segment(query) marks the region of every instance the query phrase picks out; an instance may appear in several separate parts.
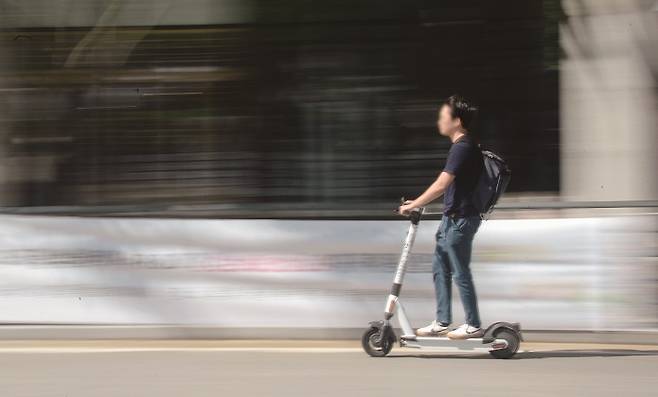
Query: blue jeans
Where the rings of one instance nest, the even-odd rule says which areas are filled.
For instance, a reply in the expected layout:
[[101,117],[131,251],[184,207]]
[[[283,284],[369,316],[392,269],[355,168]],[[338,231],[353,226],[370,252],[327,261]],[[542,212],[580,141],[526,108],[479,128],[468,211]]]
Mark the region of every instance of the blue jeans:
[[436,320],[441,323],[448,324],[452,323],[451,302],[451,290],[453,278],[458,288],[468,324],[475,327],[481,327],[478,308],[476,293],[470,269],[470,264],[473,240],[482,220],[477,216],[472,216],[460,218],[452,218],[444,215],[436,235],[436,247],[432,263],[437,305]]

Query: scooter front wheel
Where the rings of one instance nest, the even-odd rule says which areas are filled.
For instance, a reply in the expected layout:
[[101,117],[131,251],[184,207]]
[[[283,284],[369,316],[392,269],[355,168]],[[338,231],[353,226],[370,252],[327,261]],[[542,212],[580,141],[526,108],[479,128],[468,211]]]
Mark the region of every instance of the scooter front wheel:
[[394,335],[390,335],[382,340],[380,344],[376,342],[380,339],[381,328],[373,327],[369,327],[364,333],[362,337],[362,346],[367,354],[373,357],[384,357],[391,351],[395,341]]

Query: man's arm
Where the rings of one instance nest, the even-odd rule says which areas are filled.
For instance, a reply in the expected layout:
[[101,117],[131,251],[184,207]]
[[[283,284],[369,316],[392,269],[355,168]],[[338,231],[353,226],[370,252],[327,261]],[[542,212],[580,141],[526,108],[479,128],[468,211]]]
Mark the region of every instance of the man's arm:
[[403,215],[408,215],[411,210],[415,208],[423,207],[443,195],[448,186],[453,183],[455,176],[452,174],[445,171],[442,171],[437,178],[419,197],[412,201],[404,204],[399,207],[399,213]]

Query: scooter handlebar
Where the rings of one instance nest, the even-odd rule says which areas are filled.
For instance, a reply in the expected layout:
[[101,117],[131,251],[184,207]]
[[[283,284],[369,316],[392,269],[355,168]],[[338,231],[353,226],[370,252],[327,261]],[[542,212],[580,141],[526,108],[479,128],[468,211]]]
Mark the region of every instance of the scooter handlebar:
[[[416,224],[419,222],[421,215],[424,211],[424,207],[418,207],[420,208],[416,208],[412,209],[410,214],[408,215],[403,215],[399,213],[399,208],[394,209],[394,212],[403,216],[405,216],[411,218],[412,223]],[[404,205],[407,201],[404,197],[401,197],[400,201],[400,205]]]

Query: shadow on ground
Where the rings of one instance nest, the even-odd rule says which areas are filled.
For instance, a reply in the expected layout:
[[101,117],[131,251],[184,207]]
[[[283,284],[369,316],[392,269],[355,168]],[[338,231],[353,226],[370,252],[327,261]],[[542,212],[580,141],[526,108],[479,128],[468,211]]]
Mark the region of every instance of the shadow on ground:
[[[602,350],[565,350],[543,351],[526,351],[517,353],[511,360],[530,359],[563,358],[605,357],[636,356],[658,356],[658,350],[613,349],[604,349]],[[471,355],[465,354],[416,354],[394,353],[389,356],[391,358],[398,358],[411,357],[429,359],[427,358],[446,359],[494,359],[488,354],[475,354]]]

